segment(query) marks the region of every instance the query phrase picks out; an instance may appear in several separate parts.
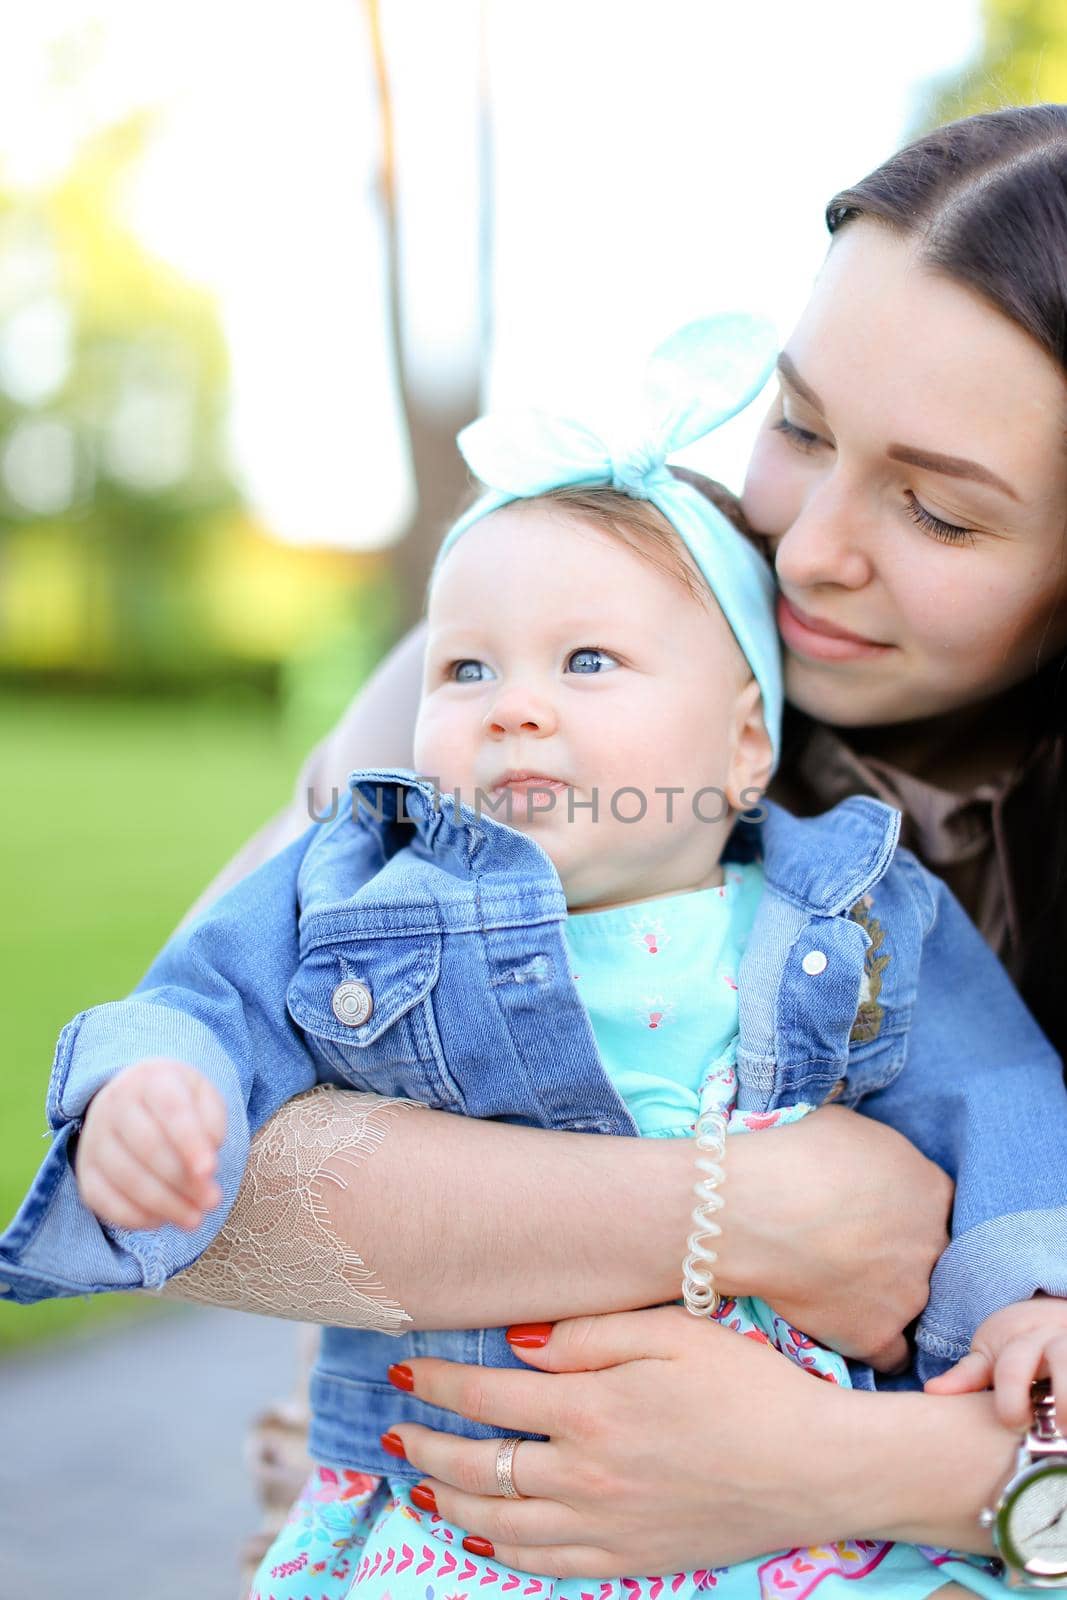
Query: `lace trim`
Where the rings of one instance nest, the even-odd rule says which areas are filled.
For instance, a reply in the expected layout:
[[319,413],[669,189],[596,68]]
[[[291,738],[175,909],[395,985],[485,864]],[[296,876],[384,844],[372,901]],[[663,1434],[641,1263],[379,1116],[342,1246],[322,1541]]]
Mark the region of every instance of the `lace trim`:
[[389,1121],[400,1108],[419,1104],[320,1085],[288,1101],[252,1138],[248,1166],[233,1208],[217,1239],[195,1263],[152,1294],[285,1318],[397,1334],[412,1320],[360,1256],[332,1228],[324,1187],[327,1182],[344,1191],[348,1186],[339,1166],[355,1169],[376,1153],[387,1136]]

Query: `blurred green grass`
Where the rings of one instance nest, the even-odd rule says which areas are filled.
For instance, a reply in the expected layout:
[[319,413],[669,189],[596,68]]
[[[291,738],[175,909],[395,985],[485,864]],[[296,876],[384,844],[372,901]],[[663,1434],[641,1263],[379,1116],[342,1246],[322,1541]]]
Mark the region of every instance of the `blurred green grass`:
[[[6,1034],[0,1080],[0,1228],[10,1221],[45,1153],[45,1096],[55,1042],[62,1025],[83,1007],[128,993],[193,899],[250,834],[290,798],[301,753],[289,748],[277,710],[254,694],[196,701],[145,701],[0,692],[0,748],[3,752],[3,781],[0,785],[0,845],[6,914],[0,923],[0,985]],[[134,1296],[104,1295],[17,1308],[0,1302],[0,1350],[119,1315],[159,1311],[157,1303]]]

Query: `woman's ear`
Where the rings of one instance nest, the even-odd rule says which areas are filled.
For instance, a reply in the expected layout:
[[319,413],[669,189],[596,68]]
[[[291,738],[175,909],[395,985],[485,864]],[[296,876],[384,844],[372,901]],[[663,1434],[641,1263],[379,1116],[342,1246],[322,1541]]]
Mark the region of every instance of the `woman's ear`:
[[761,693],[755,678],[751,678],[740,691],[735,706],[732,751],[725,792],[729,804],[735,811],[744,811],[752,806],[756,797],[753,791],[763,794],[770,779],[773,765],[773,749],[764,719]]

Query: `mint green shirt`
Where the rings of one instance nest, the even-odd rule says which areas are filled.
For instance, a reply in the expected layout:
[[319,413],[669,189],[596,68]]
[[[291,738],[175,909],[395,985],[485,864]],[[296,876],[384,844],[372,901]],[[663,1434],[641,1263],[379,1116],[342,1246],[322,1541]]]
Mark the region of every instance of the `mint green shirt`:
[[764,884],[760,865],[725,863],[723,886],[666,896],[627,906],[568,915],[565,931],[578,993],[584,1001],[605,1068],[644,1136],[690,1135],[696,1120],[704,1071],[724,1053],[738,1031],[737,972]]

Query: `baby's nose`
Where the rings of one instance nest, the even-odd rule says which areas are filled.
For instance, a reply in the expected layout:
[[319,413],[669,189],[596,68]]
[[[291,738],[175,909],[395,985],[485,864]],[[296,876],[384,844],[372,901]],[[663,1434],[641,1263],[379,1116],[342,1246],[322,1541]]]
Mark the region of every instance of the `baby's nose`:
[[483,721],[483,727],[489,735],[498,737],[510,734],[526,733],[532,736],[543,735],[554,730],[556,723],[555,712],[549,703],[531,694],[510,694],[505,696],[500,696]]

